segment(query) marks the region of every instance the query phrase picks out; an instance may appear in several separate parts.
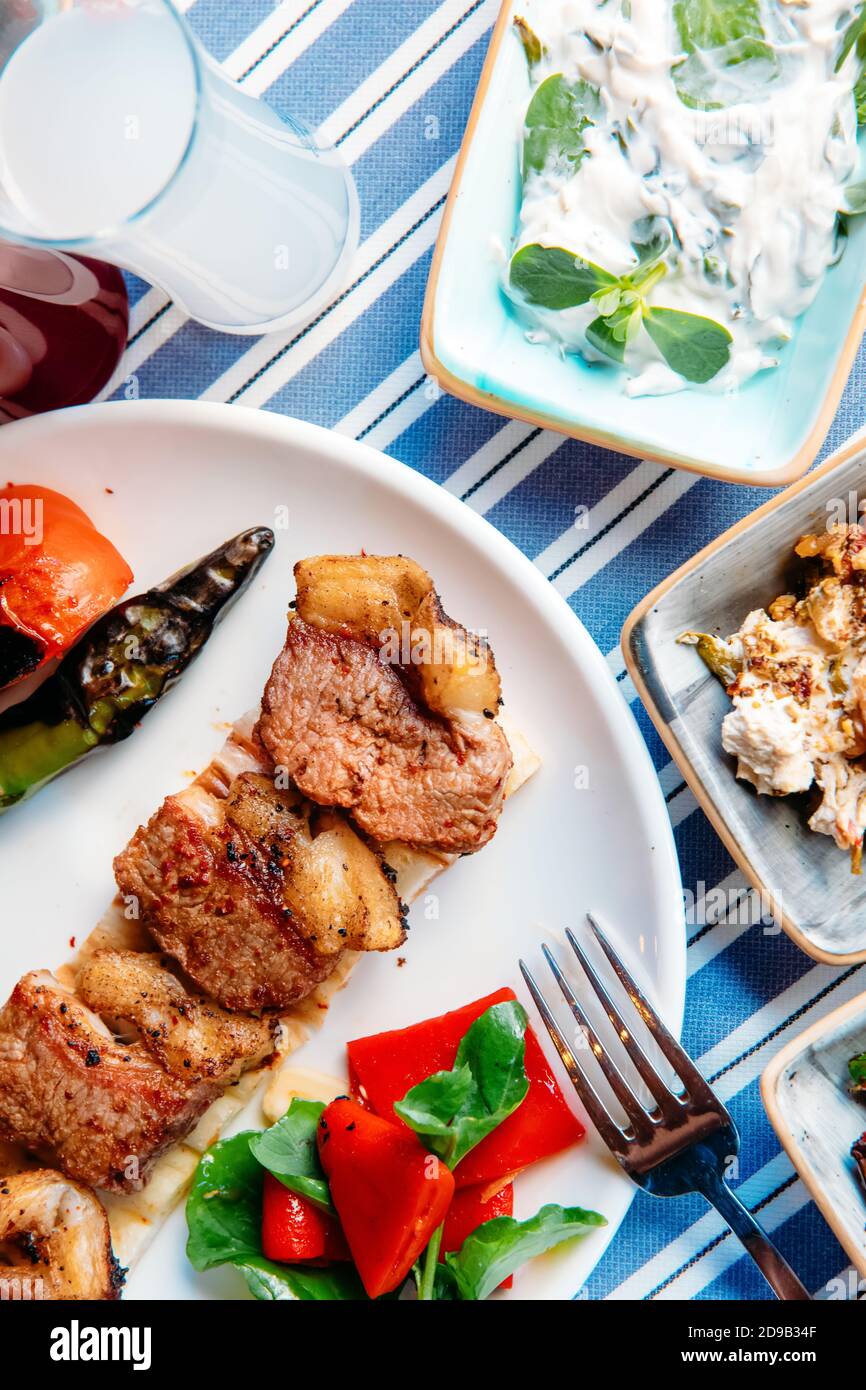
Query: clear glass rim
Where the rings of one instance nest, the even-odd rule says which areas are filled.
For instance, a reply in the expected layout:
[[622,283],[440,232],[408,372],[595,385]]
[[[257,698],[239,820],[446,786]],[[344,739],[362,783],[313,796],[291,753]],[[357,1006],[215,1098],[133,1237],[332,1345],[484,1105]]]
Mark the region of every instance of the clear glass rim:
[[[141,219],[156,207],[177,180],[188,160],[199,128],[203,95],[202,61],[197,42],[184,19],[170,0],[158,0],[164,10],[172,17],[183,40],[192,63],[195,87],[195,97],[189,137],[176,165],[160,189],[143,205],[118,224],[82,235],[66,236],[59,234],[43,237],[9,227],[0,219],[0,238],[39,248],[85,249],[98,246],[118,237],[125,229]],[[129,0],[118,0],[122,6]]]

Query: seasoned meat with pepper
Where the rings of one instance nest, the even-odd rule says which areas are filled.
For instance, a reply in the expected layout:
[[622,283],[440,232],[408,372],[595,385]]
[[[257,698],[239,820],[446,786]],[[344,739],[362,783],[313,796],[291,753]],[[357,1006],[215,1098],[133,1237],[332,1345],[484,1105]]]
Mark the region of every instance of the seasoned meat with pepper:
[[410,691],[410,678],[363,639],[331,632],[297,617],[290,621],[285,647],[277,659],[264,694],[258,734],[267,752],[309,798],[322,804],[347,808],[360,827],[381,844],[393,840],[450,853],[469,853],[480,849],[495,833],[512,758],[507,738],[492,717],[472,712],[448,717],[427,710]]
[[113,1255],[107,1213],[94,1194],[55,1171],[39,1169],[0,1179],[0,1287],[20,1289],[20,1297],[50,1301],[113,1300],[119,1297],[125,1274]]
[[0,1013],[0,1138],[20,1144],[79,1182],[116,1191],[139,1190],[157,1156],[191,1129],[197,1119],[222,1089],[217,1082],[187,1082],[170,1074],[138,1044],[118,1045],[103,1022],[47,971],[25,974]]
[[161,964],[158,956],[138,951],[100,950],[87,960],[77,976],[76,989],[79,996],[93,1011],[109,1022],[113,1032],[139,1040],[166,1070],[189,1081],[218,1080],[224,1085],[236,1079],[244,1070],[263,1061],[273,1050],[273,1033],[268,1021],[241,1014],[230,1014],[204,998],[189,994],[177,978]]
[[219,798],[195,786],[169,798],[114,862],[120,893],[137,903],[144,923],[163,951],[174,958],[199,988],[227,1009],[281,1008],[306,996],[333,968],[343,948],[384,951],[401,944],[405,935],[398,898],[377,857],[338,815],[321,816],[295,791],[277,790],[270,778],[245,772],[232,782],[227,798]]

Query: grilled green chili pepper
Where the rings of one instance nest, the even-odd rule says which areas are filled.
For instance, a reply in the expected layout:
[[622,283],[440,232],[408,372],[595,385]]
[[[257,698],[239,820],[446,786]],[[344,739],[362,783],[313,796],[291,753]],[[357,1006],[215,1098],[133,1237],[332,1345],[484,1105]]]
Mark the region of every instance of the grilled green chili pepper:
[[689,631],[680,635],[676,640],[681,644],[694,646],[698,654],[711,672],[726,688],[735,681],[741,669],[741,664],[730,656],[727,644],[719,638],[707,633]]
[[175,683],[206,642],[219,618],[249,583],[275,544],[272,530],[262,527],[245,531],[153,589],[122,602],[96,622],[64,658],[54,673],[28,698],[0,713],[0,812],[36,792],[45,783],[95,749],[127,738],[150,708]]

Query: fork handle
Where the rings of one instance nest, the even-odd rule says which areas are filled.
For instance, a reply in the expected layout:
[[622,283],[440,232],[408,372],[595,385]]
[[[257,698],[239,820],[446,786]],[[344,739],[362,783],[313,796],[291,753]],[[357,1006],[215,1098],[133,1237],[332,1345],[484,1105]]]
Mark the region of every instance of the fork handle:
[[779,1299],[784,1300],[811,1301],[811,1296],[779,1251],[752,1215],[725,1181],[712,1171],[704,1170],[700,1175],[700,1190],[724,1219],[750,1255]]

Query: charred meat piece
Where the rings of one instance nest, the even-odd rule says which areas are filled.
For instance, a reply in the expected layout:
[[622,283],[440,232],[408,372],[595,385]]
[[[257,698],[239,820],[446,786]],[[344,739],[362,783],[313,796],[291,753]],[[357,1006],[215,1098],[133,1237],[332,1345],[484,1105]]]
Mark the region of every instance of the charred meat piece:
[[90,957],[77,976],[76,989],[85,1004],[111,1024],[112,1032],[138,1040],[166,1070],[189,1081],[219,1080],[223,1085],[236,1079],[246,1069],[263,1061],[273,1050],[272,1028],[267,1021],[224,1011],[206,999],[189,994],[178,979],[162,965],[158,956],[138,951],[102,950]]
[[40,1169],[0,1179],[0,1286],[20,1291],[19,1296],[57,1301],[118,1299],[125,1274],[113,1255],[107,1213],[92,1192],[54,1171]]
[[0,1138],[23,1145],[76,1181],[118,1192],[141,1189],[156,1156],[186,1134],[222,1088],[216,1083],[187,1083],[169,1074],[140,1045],[119,1045],[103,1022],[47,971],[25,974],[0,1013]]
[[143,921],[163,951],[174,958],[199,988],[227,1009],[282,1008],[306,996],[332,970],[343,948],[386,951],[405,939],[398,898],[377,857],[339,817],[318,818],[296,791],[276,790],[270,778],[247,772],[235,779],[225,800],[194,786],[167,799],[145,828],[140,828],[114,864],[120,893],[137,900]]
[[267,752],[309,798],[322,804],[347,808],[362,829],[381,844],[393,840],[450,853],[468,853],[480,849],[494,835],[512,762],[510,747],[500,726],[490,717],[475,713],[448,718],[424,709],[411,692],[409,679],[377,650],[354,636],[338,635],[297,617],[290,622],[285,647],[276,662],[264,694],[258,734]]

